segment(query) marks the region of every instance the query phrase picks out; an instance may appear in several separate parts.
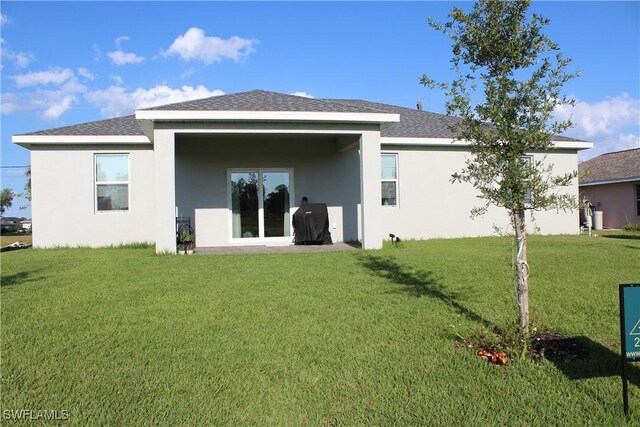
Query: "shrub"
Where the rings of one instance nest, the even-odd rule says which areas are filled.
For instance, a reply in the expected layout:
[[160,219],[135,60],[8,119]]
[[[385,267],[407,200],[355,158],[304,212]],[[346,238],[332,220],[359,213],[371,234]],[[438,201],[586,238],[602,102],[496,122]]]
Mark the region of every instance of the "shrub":
[[628,231],[640,231],[640,223],[627,223],[625,226],[625,230]]

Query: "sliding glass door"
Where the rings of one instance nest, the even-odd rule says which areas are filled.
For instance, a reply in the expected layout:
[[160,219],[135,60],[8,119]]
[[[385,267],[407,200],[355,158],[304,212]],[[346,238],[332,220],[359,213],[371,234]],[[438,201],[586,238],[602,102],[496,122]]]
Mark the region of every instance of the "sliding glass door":
[[259,236],[259,224],[258,215],[259,211],[258,194],[258,186],[259,188],[258,175],[256,172],[231,172],[231,195],[232,217],[232,236],[235,238],[250,238]]
[[290,201],[291,195],[291,171],[283,170],[257,170],[235,170],[229,172],[231,221],[232,237],[238,239],[285,237],[291,237]]

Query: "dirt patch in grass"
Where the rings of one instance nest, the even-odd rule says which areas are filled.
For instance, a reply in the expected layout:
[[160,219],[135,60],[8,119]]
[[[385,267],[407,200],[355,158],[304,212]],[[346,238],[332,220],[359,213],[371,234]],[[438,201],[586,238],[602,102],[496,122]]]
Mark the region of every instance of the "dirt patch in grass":
[[[589,355],[588,347],[577,337],[567,337],[552,331],[535,331],[528,345],[526,357],[533,362],[538,363],[545,359],[557,364],[586,359]],[[471,350],[479,357],[495,365],[508,366],[512,360],[521,356],[522,346],[510,336],[500,336],[497,342],[488,342],[485,336],[475,336],[455,343],[457,348],[467,348]]]
[[534,361],[538,362],[545,358],[550,361],[556,363],[563,363],[585,359],[589,356],[589,351],[584,342],[574,337],[566,337],[552,331],[536,331],[532,340],[530,347],[530,358]]

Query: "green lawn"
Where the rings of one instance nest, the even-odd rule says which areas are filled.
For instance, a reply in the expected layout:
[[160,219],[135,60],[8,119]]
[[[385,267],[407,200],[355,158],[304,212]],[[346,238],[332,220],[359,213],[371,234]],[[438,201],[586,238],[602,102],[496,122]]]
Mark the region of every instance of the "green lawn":
[[[496,367],[455,344],[459,339],[492,327],[509,328],[515,323],[516,312],[508,242],[501,238],[409,241],[378,251],[200,256],[156,256],[151,249],[80,249],[24,250],[2,254],[1,323],[2,354],[1,377],[1,409],[68,410],[70,425],[423,425],[623,425],[619,369],[618,283],[640,281],[640,233],[610,232],[595,238],[580,236],[530,237],[529,244],[532,319],[536,325],[584,340],[592,350],[588,359],[564,365],[515,361],[509,367]],[[640,365],[632,367],[629,425],[640,425]]]
[[5,246],[11,244],[15,242],[20,241],[27,245],[32,245],[32,234],[26,234],[10,233],[12,234],[0,235],[0,246]]

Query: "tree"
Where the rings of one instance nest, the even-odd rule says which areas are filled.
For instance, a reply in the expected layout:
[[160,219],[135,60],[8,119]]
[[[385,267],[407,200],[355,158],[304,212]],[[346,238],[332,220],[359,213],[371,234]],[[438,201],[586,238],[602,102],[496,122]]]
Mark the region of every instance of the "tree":
[[24,194],[25,198],[31,201],[31,166],[29,165],[25,173],[26,178],[27,176],[27,181],[24,188],[25,192]]
[[12,205],[15,194],[12,189],[8,188],[4,188],[0,194],[0,214],[4,214],[4,213],[6,209],[11,207]]
[[421,83],[431,88],[438,87],[445,90],[447,114],[460,117],[452,129],[457,139],[469,141],[471,154],[461,172],[453,174],[452,181],[470,183],[478,191],[485,204],[472,210],[472,216],[481,215],[492,205],[505,208],[508,212],[515,237],[517,252],[515,265],[516,290],[521,338],[527,338],[529,331],[529,316],[527,243],[525,212],[551,209],[568,209],[576,206],[575,196],[561,191],[577,176],[575,172],[554,176],[553,165],[539,159],[534,162],[527,155],[533,152],[546,152],[554,149],[552,138],[571,126],[571,121],[553,122],[552,113],[558,105],[574,103],[561,94],[562,85],[578,75],[564,71],[571,60],[563,56],[558,46],[541,32],[549,20],[538,15],[526,16],[531,0],[514,1],[480,0],[469,13],[454,7],[449,14],[450,21],[441,24],[429,19],[430,26],[446,35],[452,42],[452,67],[456,77],[450,83],[438,83],[426,76],[421,77]]

